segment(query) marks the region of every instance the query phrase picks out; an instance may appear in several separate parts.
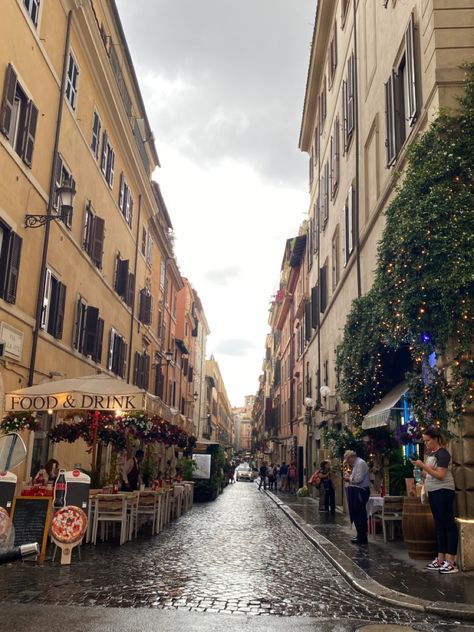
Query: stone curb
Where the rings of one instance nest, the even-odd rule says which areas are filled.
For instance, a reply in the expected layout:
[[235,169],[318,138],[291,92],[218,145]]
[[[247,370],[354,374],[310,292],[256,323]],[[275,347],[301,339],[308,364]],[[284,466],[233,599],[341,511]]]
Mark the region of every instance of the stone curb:
[[386,587],[373,579],[355,563],[342,551],[313,527],[309,525],[294,511],[279,498],[266,489],[267,495],[285,514],[315,547],[319,550],[356,590],[366,595],[393,606],[402,607],[450,618],[457,618],[469,621],[474,621],[474,607],[468,604],[456,602],[452,603],[442,601],[432,602],[421,598],[413,597]]

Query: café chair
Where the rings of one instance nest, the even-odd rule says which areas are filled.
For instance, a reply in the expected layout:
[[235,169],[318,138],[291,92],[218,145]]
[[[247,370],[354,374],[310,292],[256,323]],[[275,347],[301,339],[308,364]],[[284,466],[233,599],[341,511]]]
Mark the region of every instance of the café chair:
[[152,529],[152,534],[156,534],[157,506],[157,502],[158,494],[154,491],[140,491],[138,497],[136,532],[138,531],[140,524],[140,518],[143,517],[151,521]]
[[92,542],[95,546],[97,539],[97,535],[99,523],[101,524],[101,532],[102,540],[106,539],[108,535],[108,526],[110,523],[115,524],[120,524],[120,545],[124,544],[127,540],[128,533],[127,498],[126,494],[97,494],[95,498],[95,507],[92,534]]
[[378,515],[382,523],[383,534],[385,544],[387,541],[387,532],[386,523],[390,523],[390,535],[391,539],[394,539],[394,526],[395,522],[402,522],[403,502],[403,496],[386,496],[385,495],[381,514]]

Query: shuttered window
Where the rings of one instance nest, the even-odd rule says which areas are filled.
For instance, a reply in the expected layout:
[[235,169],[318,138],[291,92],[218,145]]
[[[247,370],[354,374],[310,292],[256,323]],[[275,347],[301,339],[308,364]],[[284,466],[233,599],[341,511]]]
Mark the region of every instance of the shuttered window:
[[344,153],[347,153],[351,141],[355,125],[355,57],[353,52],[348,61],[346,78],[343,82],[342,92],[343,114]]
[[331,164],[330,172],[331,184],[330,190],[331,194],[331,200],[335,197],[339,183],[340,169],[340,149],[339,145],[340,131],[339,117],[336,117],[333,129],[333,135],[331,138],[330,148]]
[[58,339],[62,339],[63,330],[66,290],[66,286],[59,281],[53,274],[50,269],[46,269],[46,276],[40,325],[42,329],[46,329],[51,335]]
[[73,346],[82,354],[90,357],[97,362],[101,361],[103,337],[104,325],[104,320],[100,318],[98,308],[88,305],[82,297],[79,297],[76,309],[76,315],[75,332]]
[[134,374],[133,383],[140,388],[148,390],[149,385],[150,363],[150,356],[145,352],[143,353],[135,352],[134,361]]
[[115,279],[114,289],[125,301],[128,296],[129,270],[129,260],[124,260],[120,259],[120,256],[117,256],[116,264]]
[[305,333],[305,341],[307,342],[311,340],[312,332],[312,315],[311,311],[312,309],[312,305],[310,301],[306,301],[304,305],[304,315],[305,325],[304,329]]
[[40,6],[40,0],[23,0],[23,3],[28,14],[31,20],[35,27],[37,26],[38,22]]
[[127,183],[123,171],[120,176],[119,196],[118,201],[118,205],[129,226],[133,225],[132,224],[133,204],[133,197],[130,188]]
[[91,205],[89,204],[86,209],[83,236],[83,247],[97,267],[102,269],[103,247],[105,232],[105,221],[101,218],[95,215]]
[[102,144],[101,160],[100,164],[101,170],[110,188],[113,188],[114,175],[115,169],[115,153],[110,143],[108,135],[106,131],[103,131]]
[[326,162],[323,169],[322,177],[321,178],[320,191],[321,199],[320,197],[321,211],[321,229],[324,230],[328,219],[329,211],[329,162]]
[[147,288],[143,288],[139,294],[139,313],[138,318],[141,323],[145,325],[151,325],[152,298],[151,294]]
[[94,110],[93,117],[92,132],[91,149],[96,159],[99,157],[100,135],[102,123],[99,114]]
[[355,241],[355,189],[351,185],[344,206],[344,221],[343,225],[344,229],[343,240],[343,258],[344,266],[346,265],[354,249]]
[[319,312],[320,308],[319,303],[319,285],[317,284],[311,289],[311,325],[313,329],[317,329],[319,325]]
[[124,338],[113,328],[111,328],[109,338],[109,347],[107,361],[107,365],[108,369],[120,377],[124,377],[126,368],[127,346]]
[[330,90],[333,84],[336,70],[337,66],[337,26],[335,22],[333,30],[333,35],[330,44],[328,54],[328,89]]
[[340,275],[340,246],[339,227],[337,227],[332,240],[332,256],[331,260],[332,268],[332,290],[334,291],[339,283]]
[[38,110],[32,100],[28,99],[25,91],[18,82],[16,73],[10,63],[7,68],[0,114],[0,130],[6,137],[17,153],[30,168],[32,163],[36,129],[38,118]]
[[327,281],[327,261],[321,269],[320,267],[320,276],[319,280],[320,294],[320,313],[324,313],[326,309],[327,305],[328,296]]
[[73,57],[72,53],[69,53],[69,57],[66,81],[65,96],[74,111],[75,109],[76,111],[77,101],[78,81],[79,77],[79,69],[77,63]]
[[2,298],[7,302],[13,304],[16,302],[16,296],[19,274],[20,263],[22,244],[22,239],[5,224],[0,221],[0,298]]

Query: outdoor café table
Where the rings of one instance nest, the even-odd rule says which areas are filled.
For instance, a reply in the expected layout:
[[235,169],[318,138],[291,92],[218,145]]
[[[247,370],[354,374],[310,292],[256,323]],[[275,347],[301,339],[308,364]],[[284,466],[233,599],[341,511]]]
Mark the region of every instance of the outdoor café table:
[[367,510],[368,520],[370,529],[369,530],[372,536],[375,538],[375,523],[376,515],[382,513],[384,502],[384,497],[380,496],[370,496],[368,500],[366,508]]

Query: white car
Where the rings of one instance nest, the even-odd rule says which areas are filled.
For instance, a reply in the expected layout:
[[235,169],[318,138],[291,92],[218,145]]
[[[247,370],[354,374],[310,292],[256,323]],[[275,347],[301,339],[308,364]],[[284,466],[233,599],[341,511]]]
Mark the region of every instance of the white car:
[[253,472],[250,466],[246,463],[239,465],[236,469],[235,473],[236,481],[244,480],[253,481]]

